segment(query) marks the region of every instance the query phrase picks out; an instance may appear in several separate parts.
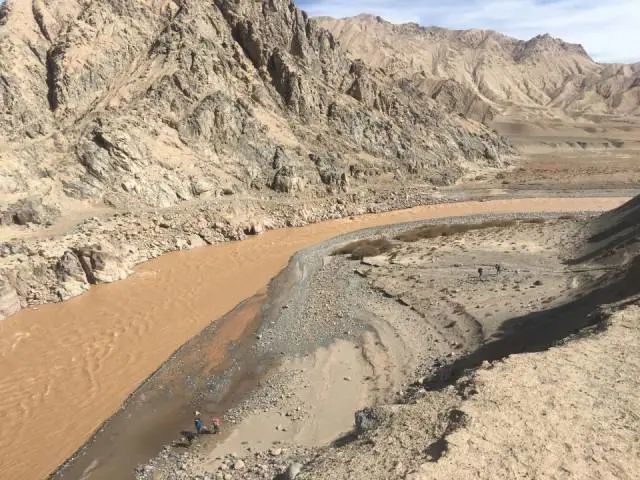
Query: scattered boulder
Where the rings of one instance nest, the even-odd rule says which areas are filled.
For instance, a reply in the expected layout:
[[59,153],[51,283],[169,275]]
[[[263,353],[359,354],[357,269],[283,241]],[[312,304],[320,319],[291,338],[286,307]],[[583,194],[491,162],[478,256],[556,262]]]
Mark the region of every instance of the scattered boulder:
[[214,185],[205,178],[199,178],[193,180],[191,184],[191,190],[194,196],[200,196],[210,191],[214,190]]
[[41,199],[29,198],[20,200],[9,207],[0,217],[0,224],[12,224],[24,226],[30,224],[42,225],[50,223],[58,217],[60,213],[56,208],[44,205]]
[[188,237],[187,242],[189,248],[197,248],[205,246],[209,244],[209,243],[205,241],[202,237],[202,236],[195,234],[193,234]]
[[98,244],[97,246],[83,247],[74,250],[74,254],[76,255],[85,274],[87,281],[91,284],[108,283],[126,278],[129,275],[130,271],[124,264],[123,260],[113,252],[109,252]]
[[365,408],[360,410],[355,413],[355,425],[357,433],[361,434],[376,428],[380,424],[381,420],[379,415],[377,413],[373,408]]
[[377,256],[366,257],[362,258],[361,263],[365,265],[376,267],[381,267],[389,265],[389,257],[386,255],[375,255]]

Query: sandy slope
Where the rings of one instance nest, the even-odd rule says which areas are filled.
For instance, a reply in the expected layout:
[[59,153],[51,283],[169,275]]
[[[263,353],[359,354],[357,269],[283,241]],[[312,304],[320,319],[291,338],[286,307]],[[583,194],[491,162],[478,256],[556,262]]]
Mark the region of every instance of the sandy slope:
[[640,307],[634,306],[615,314],[609,321],[609,326],[604,332],[574,341],[543,353],[516,355],[492,367],[480,370],[475,377],[478,394],[462,404],[461,408],[470,418],[469,424],[447,437],[450,451],[437,462],[422,465],[412,479],[468,478],[485,479],[539,478],[576,479],[634,479],[640,469],[640,402],[638,395],[640,372]]
[[[628,479],[636,477],[640,449],[637,389],[640,370],[640,308],[638,304],[638,224],[640,200],[635,199],[585,226],[573,259],[565,263],[581,274],[569,283],[574,287],[583,283],[585,291],[566,295],[566,307],[544,307],[528,321],[541,322],[536,329],[521,321],[499,348],[500,341],[486,344],[456,367],[442,369],[441,375],[416,385],[430,390],[419,389],[409,403],[380,407],[375,413],[377,426],[344,448],[327,450],[308,464],[300,478],[403,478],[410,479],[467,478],[506,479],[517,478]],[[539,342],[546,333],[576,320],[586,323],[598,321],[597,327],[545,351],[549,341]],[[477,365],[483,358],[492,360],[464,373],[461,368]]]
[[[367,444],[326,452],[322,458],[311,462],[299,479],[341,479],[392,478],[418,480],[449,478],[458,479],[632,479],[640,466],[640,446],[637,390],[640,371],[640,308],[634,306],[619,312],[609,319],[607,330],[581,338],[543,352],[515,355],[503,361],[485,365],[474,374],[472,396],[462,400],[453,388],[427,394],[414,404],[385,407],[389,421],[370,437]],[[445,451],[439,456],[428,457],[435,443],[443,438]],[[462,412],[460,424],[451,424],[449,412]],[[407,456],[407,448],[414,454]]]

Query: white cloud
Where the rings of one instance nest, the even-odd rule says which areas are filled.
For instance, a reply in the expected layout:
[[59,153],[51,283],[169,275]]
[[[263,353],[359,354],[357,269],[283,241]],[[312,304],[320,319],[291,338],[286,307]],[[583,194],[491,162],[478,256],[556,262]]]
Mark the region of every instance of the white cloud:
[[606,62],[625,62],[640,61],[640,0],[458,0],[368,0],[299,0],[298,4],[312,15],[327,15],[335,17],[353,16],[362,13],[372,13],[394,22],[415,22],[425,25],[435,25],[455,29],[478,28],[488,28],[522,39],[527,39],[542,33],[547,33],[573,43],[580,43],[596,60]]

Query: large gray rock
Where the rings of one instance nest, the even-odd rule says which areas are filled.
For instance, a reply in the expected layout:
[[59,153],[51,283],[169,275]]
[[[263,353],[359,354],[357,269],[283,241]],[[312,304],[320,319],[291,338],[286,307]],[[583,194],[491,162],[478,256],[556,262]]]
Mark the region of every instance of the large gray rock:
[[76,248],[74,254],[76,255],[89,284],[108,283],[126,278],[129,274],[130,270],[122,258],[112,249],[105,248],[99,245]]
[[32,224],[40,225],[52,222],[59,214],[59,210],[52,207],[43,205],[42,200],[38,198],[25,198],[9,206],[0,216],[0,223],[7,224],[25,225]]
[[10,284],[8,280],[0,276],[0,320],[1,320],[17,312],[21,309],[21,303],[15,288]]

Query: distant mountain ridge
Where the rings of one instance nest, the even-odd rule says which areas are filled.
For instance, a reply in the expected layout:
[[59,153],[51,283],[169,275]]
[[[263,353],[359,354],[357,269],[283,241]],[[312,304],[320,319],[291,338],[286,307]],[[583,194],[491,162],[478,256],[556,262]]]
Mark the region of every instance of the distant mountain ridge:
[[414,23],[394,24],[376,16],[364,14],[355,17],[340,19],[321,17],[316,19],[320,25],[332,32],[341,45],[357,58],[361,58],[371,66],[380,68],[392,77],[410,79],[425,92],[454,110],[485,120],[500,114],[525,116],[640,115],[640,64],[601,64],[594,61],[581,45],[569,43],[546,34],[523,41],[489,30],[450,30],[438,27],[424,27]]

